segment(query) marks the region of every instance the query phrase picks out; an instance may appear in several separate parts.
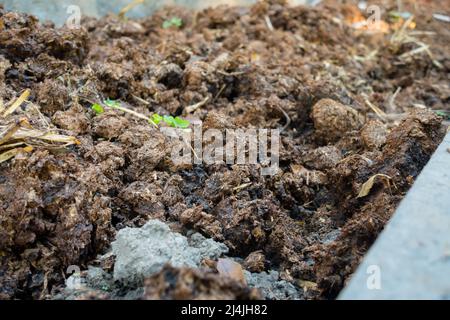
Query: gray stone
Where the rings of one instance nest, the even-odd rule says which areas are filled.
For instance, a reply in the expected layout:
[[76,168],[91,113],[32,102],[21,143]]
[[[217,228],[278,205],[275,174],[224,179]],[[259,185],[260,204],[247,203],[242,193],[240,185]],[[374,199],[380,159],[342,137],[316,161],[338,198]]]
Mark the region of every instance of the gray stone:
[[366,256],[349,283],[340,295],[339,299],[450,299],[450,151],[450,132],[444,140],[434,154],[396,211],[394,215]]
[[89,266],[84,281],[87,286],[94,289],[105,291],[111,291],[114,287],[114,281],[112,275],[106,272],[101,268],[97,267]]
[[247,283],[250,288],[255,288],[259,289],[262,295],[265,299],[272,300],[296,300],[300,299],[300,289],[298,289],[292,284],[284,280],[279,280],[279,273],[273,270],[272,271],[259,273],[251,273],[245,270],[244,273]]
[[191,238],[189,243],[187,238],[180,234],[172,232],[167,225],[157,220],[151,220],[145,224],[142,228],[125,228],[119,231],[115,240],[112,244],[112,250],[116,258],[113,275],[115,280],[118,280],[128,285],[138,285],[142,282],[144,278],[160,271],[167,262],[175,267],[191,267],[195,268],[199,267],[202,260],[206,258],[212,259],[216,259],[224,253],[228,252],[228,248],[224,244],[218,243],[211,239],[207,239],[199,234],[194,234]]

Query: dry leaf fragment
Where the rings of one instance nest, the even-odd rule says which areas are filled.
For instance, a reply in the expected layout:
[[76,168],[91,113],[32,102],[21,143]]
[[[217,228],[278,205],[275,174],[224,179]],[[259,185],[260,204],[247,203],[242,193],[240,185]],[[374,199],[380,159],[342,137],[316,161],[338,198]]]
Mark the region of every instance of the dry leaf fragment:
[[306,292],[309,290],[317,290],[318,286],[317,283],[305,280],[299,280],[298,283],[301,288]]
[[206,97],[206,98],[199,102],[195,104],[188,106],[185,108],[185,112],[189,114],[194,112],[198,109],[205,105],[209,101],[209,97]]
[[123,8],[121,9],[118,15],[120,19],[124,19],[125,18],[125,14],[132,9],[137,6],[144,3],[144,0],[134,0]]
[[31,92],[30,89],[26,89],[14,103],[3,113],[3,117],[5,117],[14,112],[22,103],[26,101],[26,100],[29,96]]
[[246,284],[246,282],[243,270],[241,265],[238,263],[230,259],[219,259],[216,267],[220,275],[224,276],[229,277],[244,284]]
[[0,155],[0,163],[4,162],[14,157],[21,152],[26,152],[28,153],[32,151],[34,149],[30,146],[27,146],[23,148],[17,148],[9,150],[1,154]]
[[5,128],[2,128],[0,134],[0,145],[1,145],[10,140],[11,140],[14,135],[21,127],[26,126],[24,125],[29,123],[28,122],[25,118],[23,118],[18,121],[17,122],[12,124]]
[[366,181],[362,186],[357,198],[359,198],[367,196],[370,192],[377,178],[381,178],[389,183],[389,182],[392,178],[390,176],[383,174],[375,174]]

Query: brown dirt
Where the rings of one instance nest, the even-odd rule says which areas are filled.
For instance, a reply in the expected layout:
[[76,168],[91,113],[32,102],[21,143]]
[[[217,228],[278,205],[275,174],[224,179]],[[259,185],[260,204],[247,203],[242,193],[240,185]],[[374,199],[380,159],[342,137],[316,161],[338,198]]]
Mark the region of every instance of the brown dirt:
[[203,300],[213,298],[219,300],[255,300],[261,298],[256,289],[251,290],[237,281],[231,279],[226,277],[220,277],[217,273],[209,272],[186,268],[174,268],[167,265],[161,272],[145,280],[145,290],[144,299],[153,300],[157,299],[172,300]]
[[[162,219],[181,232],[194,229],[229,246],[231,255],[245,259],[244,266],[252,271],[279,269],[283,278],[297,285],[307,281],[316,283],[318,289],[303,296],[309,299],[334,298],[384,226],[442,138],[441,120],[432,110],[450,110],[447,74],[449,70],[447,26],[432,19],[433,8],[424,0],[407,9],[416,14],[417,29],[437,32],[436,40],[421,36],[421,40],[429,44],[435,62],[425,53],[408,60],[399,56],[415,48],[413,43],[391,43],[389,34],[369,34],[345,24],[352,7],[325,3],[317,8],[287,7],[280,1],[262,2],[250,8],[220,7],[195,13],[181,8],[165,8],[146,20],[133,21],[111,16],[99,20],[84,19],[81,30],[56,29],[29,16],[0,10],[0,101],[13,101],[26,87],[31,89],[30,102],[39,107],[42,115],[31,116],[30,104],[18,111],[11,121],[28,114],[31,123],[38,123],[37,117],[44,117],[50,127],[62,129],[78,138],[82,144],[62,150],[35,149],[0,165],[0,298],[46,299],[63,283],[67,265],[79,265],[84,267],[107,249],[117,230],[126,226],[141,226],[150,218]],[[281,136],[280,171],[276,176],[261,176],[258,166],[197,165],[179,167],[170,162],[170,145],[164,135],[141,120],[113,110],[97,116],[90,109],[91,102],[117,98],[130,108],[145,114],[185,115],[185,108],[206,99],[210,100],[190,116],[204,121],[205,128],[285,128]],[[149,298],[179,298],[179,290],[191,298],[253,298],[245,288],[227,282],[216,275],[191,270],[167,268],[146,282]],[[378,180],[367,197],[356,198],[362,186],[371,176],[382,173],[391,177],[390,185]],[[163,20],[176,15],[184,20],[183,28],[162,29]],[[388,115],[381,120],[366,103],[365,98]],[[199,292],[185,293],[180,287],[201,283]],[[275,30],[268,29],[264,16],[269,17]],[[399,86],[401,90],[392,104],[392,96]]]

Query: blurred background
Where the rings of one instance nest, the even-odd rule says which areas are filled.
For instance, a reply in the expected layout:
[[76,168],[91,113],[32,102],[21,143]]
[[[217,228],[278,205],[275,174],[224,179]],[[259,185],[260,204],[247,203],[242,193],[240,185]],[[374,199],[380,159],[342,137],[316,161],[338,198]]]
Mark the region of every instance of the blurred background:
[[[73,5],[79,6],[83,15],[98,17],[112,12],[117,13],[124,7],[133,2],[133,0],[0,0],[0,4],[3,4],[6,9],[16,11],[29,13],[35,15],[41,20],[51,20],[58,26],[63,25],[69,15],[67,11],[68,6]],[[180,5],[195,9],[198,9],[225,4],[232,5],[250,5],[258,0],[144,0],[144,2],[130,10],[127,14],[128,17],[140,18],[151,14],[157,9],[166,5]],[[305,4],[313,4],[319,2],[318,0],[288,0],[292,5]]]

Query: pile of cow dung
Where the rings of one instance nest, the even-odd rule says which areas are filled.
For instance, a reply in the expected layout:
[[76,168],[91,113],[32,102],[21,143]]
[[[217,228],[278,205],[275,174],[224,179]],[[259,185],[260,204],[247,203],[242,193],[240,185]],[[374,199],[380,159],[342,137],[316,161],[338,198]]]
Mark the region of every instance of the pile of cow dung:
[[[0,299],[100,298],[197,299],[229,298],[234,299],[327,299],[336,297],[442,139],[449,109],[449,32],[446,23],[432,18],[434,7],[424,0],[403,6],[416,16],[406,19],[386,19],[395,6],[382,7],[383,29],[360,29],[352,23],[365,15],[354,5],[323,1],[317,7],[290,7],[282,1],[264,1],[249,7],[216,7],[197,12],[177,7],[164,8],[142,21],[111,15],[101,19],[83,18],[80,29],[57,28],[28,15],[0,10],[0,216]],[[264,128],[281,130],[280,169],[274,176],[261,176],[259,165],[196,164],[179,166],[170,161],[171,148],[166,136],[143,120],[118,110],[108,110],[98,115],[90,107],[107,99],[118,101],[129,109],[150,117],[153,113],[202,120],[206,129]],[[194,232],[224,248],[219,255],[205,256],[194,264],[173,265],[174,254],[166,253],[170,259],[132,284],[117,277],[116,257],[110,248],[118,232],[136,232],[154,220],[162,222],[181,239],[191,239]],[[93,270],[114,287],[85,288],[81,294],[66,293],[67,268],[78,265],[84,278]],[[164,28],[164,22],[178,16],[183,24]],[[268,295],[275,284],[277,294]]]

